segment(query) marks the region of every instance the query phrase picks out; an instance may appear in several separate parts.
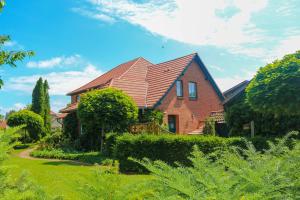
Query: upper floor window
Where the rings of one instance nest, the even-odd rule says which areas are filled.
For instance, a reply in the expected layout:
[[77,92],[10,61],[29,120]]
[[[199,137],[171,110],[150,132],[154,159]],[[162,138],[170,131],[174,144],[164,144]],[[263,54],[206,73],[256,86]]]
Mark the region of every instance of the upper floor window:
[[80,100],[80,95],[77,95],[76,98],[76,102],[79,102]]
[[176,93],[178,97],[182,97],[183,95],[183,85],[181,80],[177,80],[176,83]]
[[190,82],[188,83],[189,93],[189,97],[192,98],[197,98],[197,86],[195,82]]

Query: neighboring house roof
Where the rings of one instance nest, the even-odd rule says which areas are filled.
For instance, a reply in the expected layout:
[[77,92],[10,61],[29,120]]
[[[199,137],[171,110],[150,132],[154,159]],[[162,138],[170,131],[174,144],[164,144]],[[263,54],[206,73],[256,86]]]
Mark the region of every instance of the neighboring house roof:
[[0,120],[0,129],[6,129],[7,128],[7,124],[6,120]]
[[[83,86],[67,94],[70,95],[76,95],[92,89],[107,87],[115,87],[121,89],[134,99],[138,107],[155,107],[160,103],[175,83],[177,79],[183,75],[193,61],[197,63],[207,79],[209,80],[221,100],[223,100],[223,95],[199,57],[197,53],[193,53],[188,55],[165,62],[157,64],[153,64],[145,59],[141,57],[119,65],[111,70]],[[77,109],[77,103],[68,105],[70,106],[61,110],[61,112],[70,112]]]
[[242,92],[244,91],[250,82],[251,81],[246,80],[229,89],[224,92],[223,95],[225,97],[225,101],[222,103],[225,104],[231,101],[232,100]]

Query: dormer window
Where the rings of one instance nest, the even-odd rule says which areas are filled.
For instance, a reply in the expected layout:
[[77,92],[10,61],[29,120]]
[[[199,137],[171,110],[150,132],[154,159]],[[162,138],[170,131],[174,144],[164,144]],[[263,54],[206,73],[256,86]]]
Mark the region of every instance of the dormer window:
[[177,80],[176,83],[176,91],[177,97],[183,97],[183,85],[181,80]]

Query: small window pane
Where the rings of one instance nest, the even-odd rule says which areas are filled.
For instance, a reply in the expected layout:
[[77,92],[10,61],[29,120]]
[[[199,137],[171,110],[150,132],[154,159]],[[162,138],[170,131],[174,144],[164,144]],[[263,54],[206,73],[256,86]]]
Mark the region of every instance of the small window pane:
[[189,82],[189,97],[194,98],[198,97],[197,96],[197,92],[196,83],[194,82]]
[[177,96],[182,97],[183,95],[182,81],[178,80],[180,81],[176,81],[176,90]]

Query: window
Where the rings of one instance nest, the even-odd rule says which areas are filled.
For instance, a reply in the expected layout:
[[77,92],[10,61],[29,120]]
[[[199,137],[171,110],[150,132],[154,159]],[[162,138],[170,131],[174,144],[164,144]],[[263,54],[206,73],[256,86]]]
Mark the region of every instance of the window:
[[178,97],[182,97],[183,95],[183,85],[181,80],[177,80],[179,81],[176,81],[176,93]]
[[76,98],[76,102],[79,102],[80,100],[80,95],[77,95]]
[[197,98],[197,86],[195,82],[189,82],[188,86],[189,90],[189,97],[192,98]]

